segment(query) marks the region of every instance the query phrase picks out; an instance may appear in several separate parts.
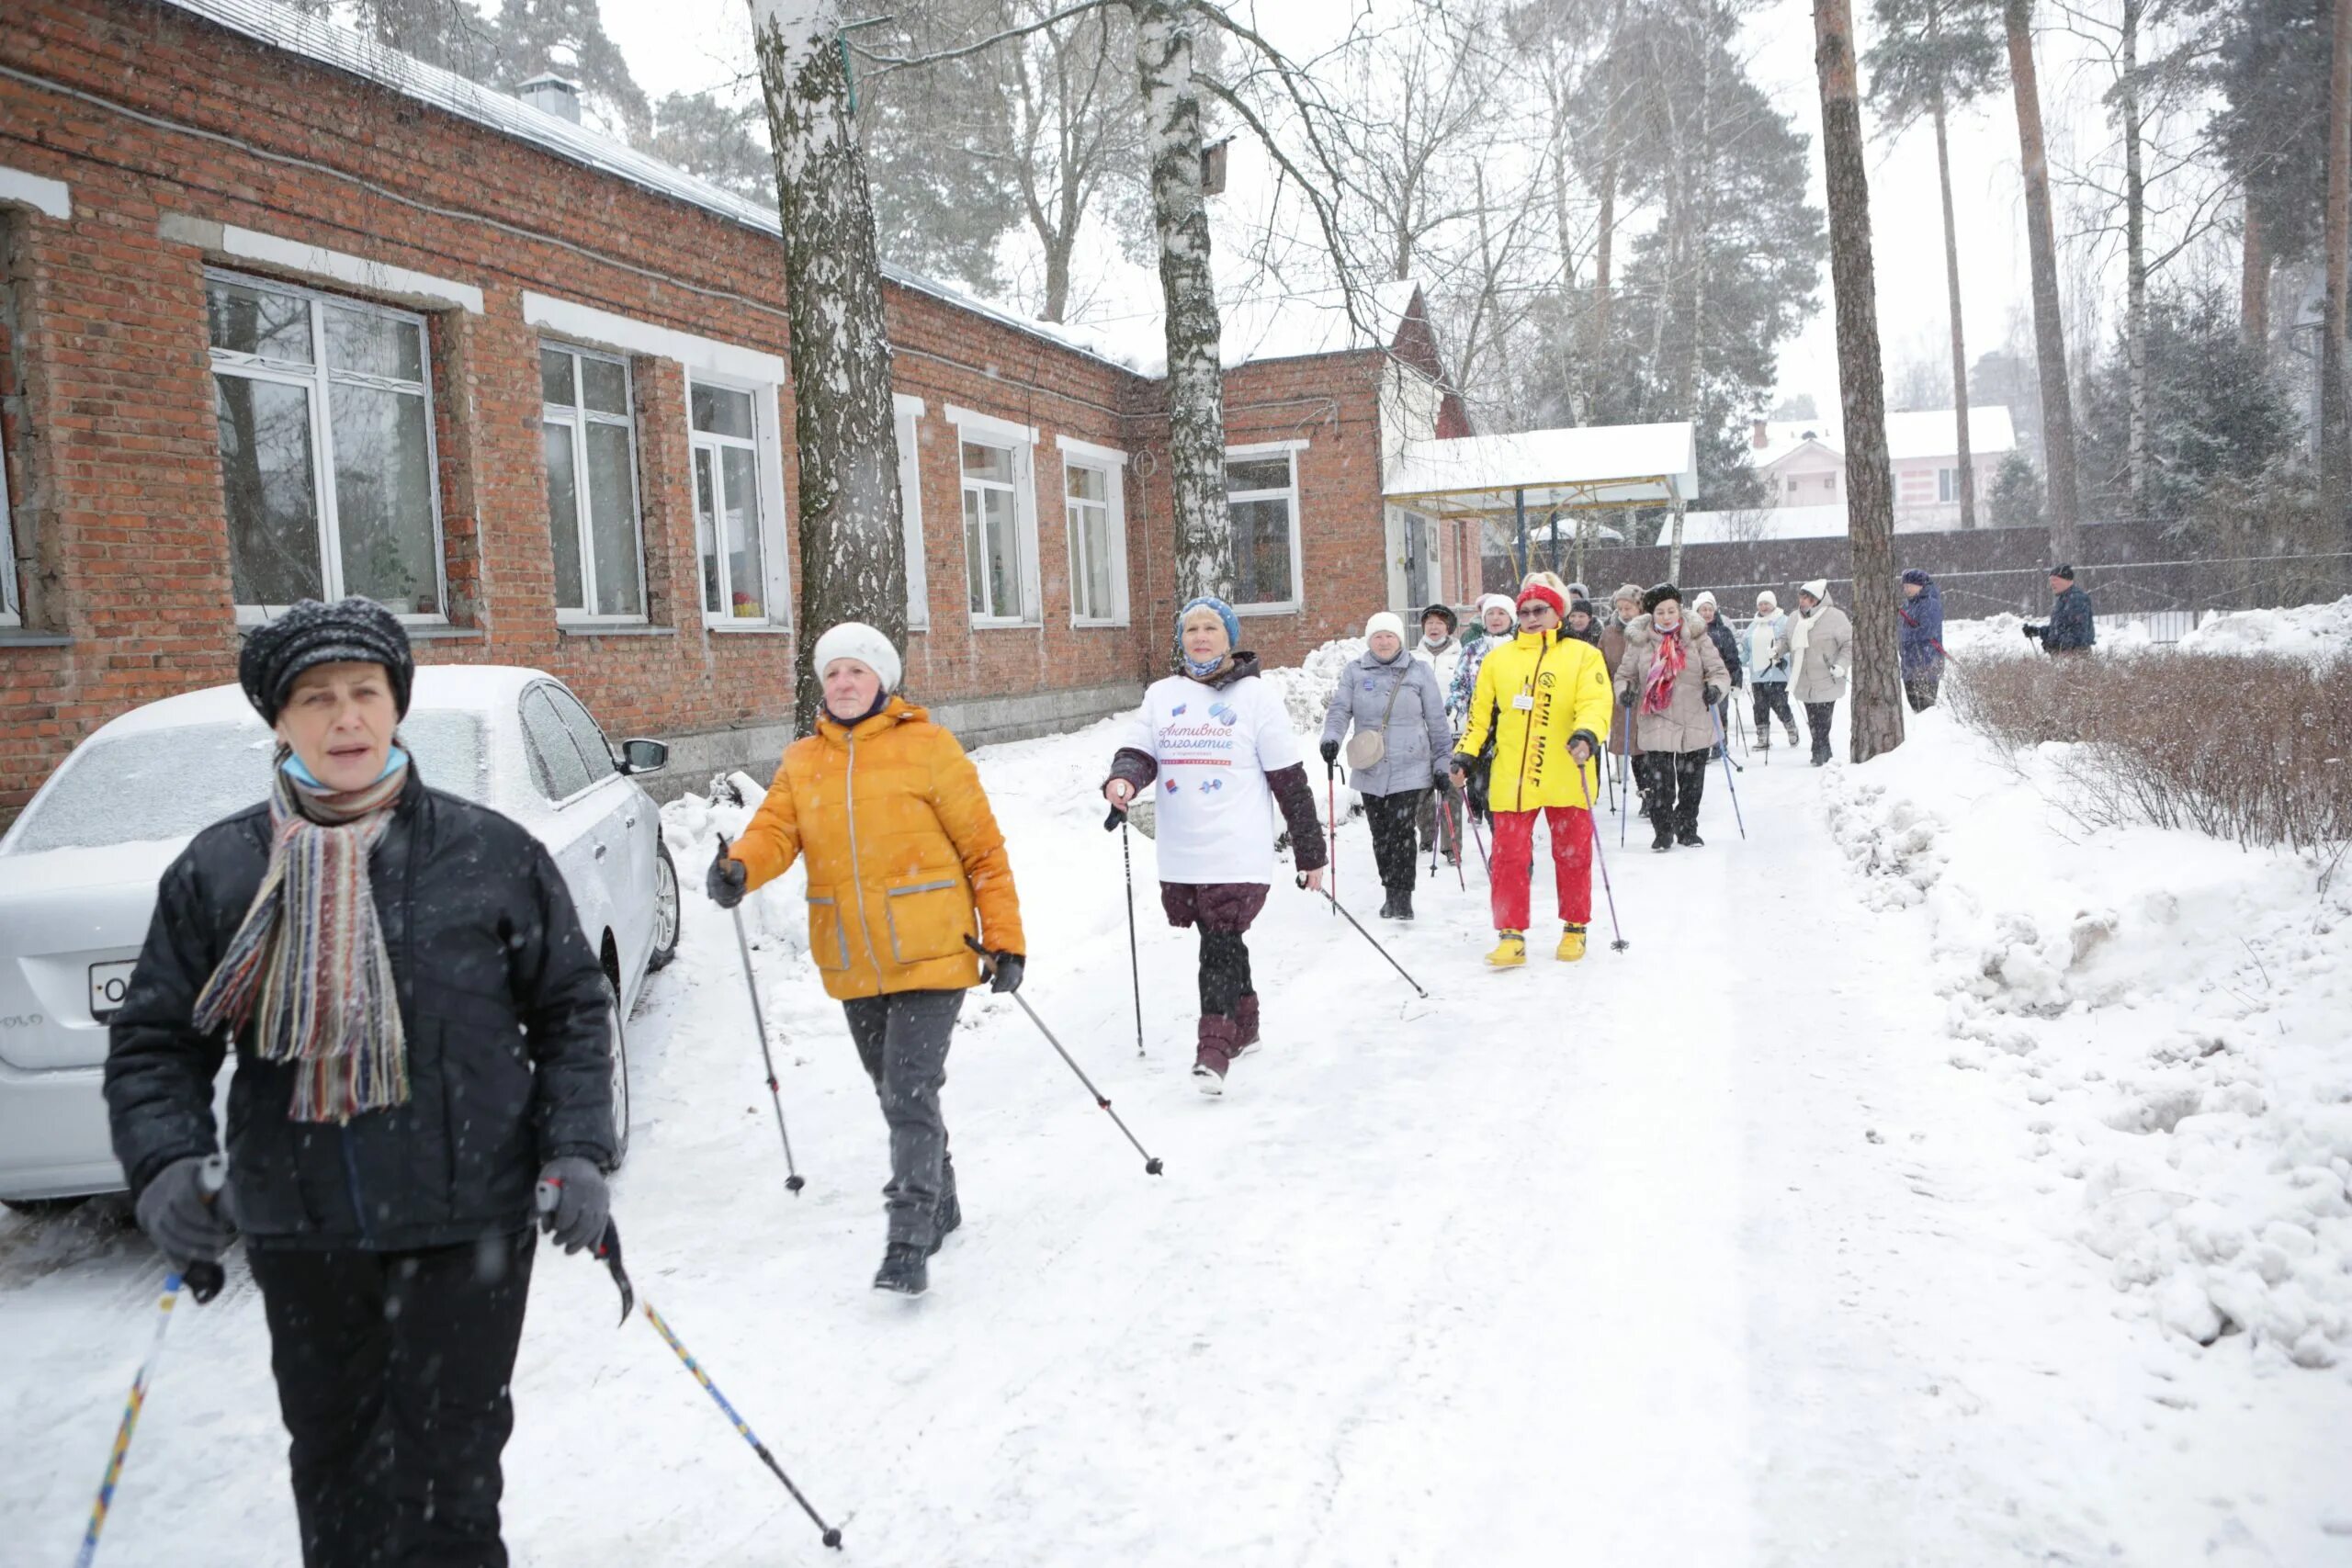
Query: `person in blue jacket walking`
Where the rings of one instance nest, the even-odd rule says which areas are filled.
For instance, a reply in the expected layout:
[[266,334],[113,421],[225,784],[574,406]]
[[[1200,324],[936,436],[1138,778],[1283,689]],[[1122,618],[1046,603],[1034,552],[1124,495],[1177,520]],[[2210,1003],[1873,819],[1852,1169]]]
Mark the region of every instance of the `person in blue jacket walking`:
[[2049,573],[2049,584],[2055,597],[2051,620],[2040,626],[2028,624],[2021,628],[2029,638],[2040,641],[2045,653],[2087,651],[2094,646],[2096,636],[2092,605],[2087,593],[2075,585],[2075,570],[2069,564],[2053,565]]
[[1907,702],[1915,714],[1935,705],[1947,656],[1941,639],[1944,621],[1939,587],[1924,569],[1908,569],[1901,574],[1902,603],[1898,605],[1900,668]]

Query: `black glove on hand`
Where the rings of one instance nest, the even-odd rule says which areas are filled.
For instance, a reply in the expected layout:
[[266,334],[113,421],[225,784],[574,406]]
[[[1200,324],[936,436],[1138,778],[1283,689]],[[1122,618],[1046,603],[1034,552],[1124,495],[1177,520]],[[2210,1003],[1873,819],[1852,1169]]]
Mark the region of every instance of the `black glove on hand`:
[[1328,767],[1335,766],[1340,750],[1340,743],[1334,739],[1327,739],[1321,741],[1319,751]]
[[2028,624],[2021,626],[2022,633],[2030,640],[2035,640],[2040,638],[2044,631],[2043,627]]
[[206,1193],[202,1175],[209,1156],[188,1156],[168,1164],[150,1181],[136,1201],[136,1219],[140,1227],[175,1266],[184,1270],[192,1262],[217,1262],[235,1237],[226,1189],[216,1194]]
[[[569,1255],[595,1247],[604,1238],[609,1219],[609,1193],[604,1176],[591,1161],[578,1156],[562,1156],[546,1163],[539,1175],[540,1224]],[[553,1206],[548,1205],[546,1194],[553,1193]]]
[[1711,683],[1703,688],[1704,704],[1711,709],[1719,705],[1723,699],[1723,691]]
[[748,878],[748,868],[743,863],[729,858],[727,843],[722,840],[707,877],[707,895],[718,908],[731,909],[740,905],[745,896]]
[[1006,952],[994,952],[989,954],[992,971],[990,989],[995,994],[1008,994],[1017,991],[1024,976],[1025,961],[1023,954]]
[[1635,695],[1634,689],[1630,687],[1620,688],[1618,694],[1620,705],[1629,710],[1634,706]]
[[1432,787],[1436,795],[1442,798],[1449,795],[1454,786],[1450,773],[1441,773],[1434,778]]

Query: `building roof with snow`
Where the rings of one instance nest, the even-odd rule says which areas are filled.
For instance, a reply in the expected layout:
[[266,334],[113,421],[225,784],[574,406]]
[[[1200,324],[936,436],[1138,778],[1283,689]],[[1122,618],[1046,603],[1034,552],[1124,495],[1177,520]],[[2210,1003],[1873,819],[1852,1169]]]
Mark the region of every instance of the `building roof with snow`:
[[[1808,446],[1841,458],[1845,449],[1841,422],[1834,418],[1789,421],[1755,420],[1746,452],[1750,464],[1760,470],[1770,470]],[[1953,410],[1890,412],[1885,419],[1889,459],[1892,464],[1957,457],[1957,419]],[[1973,457],[1998,457],[2015,449],[2016,440],[2008,409],[2003,405],[1972,407],[1969,412],[1970,445]]]

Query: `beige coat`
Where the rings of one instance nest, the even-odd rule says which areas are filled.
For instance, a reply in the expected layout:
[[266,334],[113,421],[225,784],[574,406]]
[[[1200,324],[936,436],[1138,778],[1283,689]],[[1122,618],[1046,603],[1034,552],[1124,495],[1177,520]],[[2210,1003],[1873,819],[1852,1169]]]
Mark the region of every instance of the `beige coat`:
[[1653,753],[1706,750],[1715,743],[1714,723],[1702,694],[1707,685],[1727,693],[1731,686],[1727,667],[1696,615],[1686,615],[1675,632],[1682,645],[1686,664],[1675,681],[1668,706],[1663,713],[1647,712],[1642,698],[1664,636],[1649,614],[1634,618],[1624,628],[1625,650],[1614,675],[1620,693],[1630,690],[1634,695],[1634,720],[1642,751]]
[[[1809,641],[1792,671],[1789,695],[1795,704],[1836,702],[1844,696],[1852,652],[1851,623],[1844,611],[1825,599],[1810,618]],[[1793,648],[1792,637],[1802,615],[1792,614],[1776,646],[1776,653],[1789,653]]]

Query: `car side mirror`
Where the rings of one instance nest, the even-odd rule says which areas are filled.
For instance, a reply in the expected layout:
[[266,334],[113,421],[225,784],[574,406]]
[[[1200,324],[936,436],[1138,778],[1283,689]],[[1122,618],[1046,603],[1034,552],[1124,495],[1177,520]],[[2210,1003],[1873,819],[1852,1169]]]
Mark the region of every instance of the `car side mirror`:
[[649,739],[632,739],[623,741],[621,773],[631,775],[651,774],[662,771],[668,765],[669,749],[665,742]]

